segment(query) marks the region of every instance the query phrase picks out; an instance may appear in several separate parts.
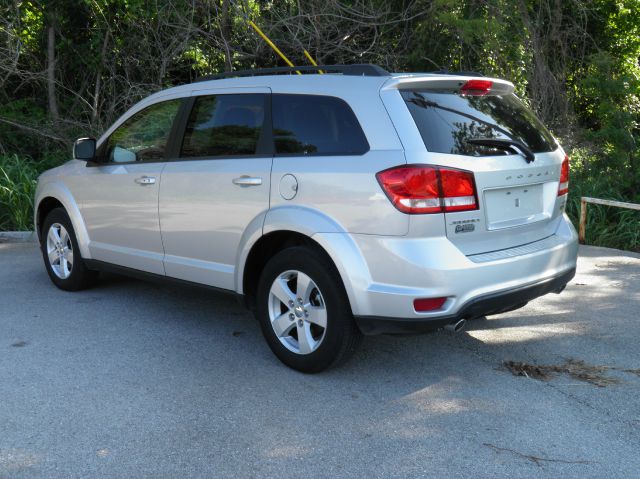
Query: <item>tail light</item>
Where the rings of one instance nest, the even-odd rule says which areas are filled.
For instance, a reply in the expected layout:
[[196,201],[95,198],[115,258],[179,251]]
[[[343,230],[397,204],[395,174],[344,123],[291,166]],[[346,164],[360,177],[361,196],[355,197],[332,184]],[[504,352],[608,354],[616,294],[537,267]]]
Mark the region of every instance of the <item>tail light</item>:
[[376,177],[384,192],[395,207],[402,212],[410,214],[425,214],[474,210],[478,209],[478,204],[475,183],[473,173],[465,170],[426,165],[404,165],[377,172]]
[[558,196],[561,196],[567,194],[569,190],[569,158],[566,154],[561,166],[561,171],[559,183]]
[[489,80],[472,79],[465,82],[460,89],[460,94],[464,95],[475,96],[483,96],[489,94],[493,86],[493,82]]

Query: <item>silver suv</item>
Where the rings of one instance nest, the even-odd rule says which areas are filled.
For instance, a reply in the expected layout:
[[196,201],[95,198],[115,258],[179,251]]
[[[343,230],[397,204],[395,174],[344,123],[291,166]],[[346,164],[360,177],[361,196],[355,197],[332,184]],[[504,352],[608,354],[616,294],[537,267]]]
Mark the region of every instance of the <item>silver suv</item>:
[[100,269],[180,280],[235,293],[254,311],[270,348],[286,365],[304,372],[318,372],[347,358],[365,334],[426,330],[448,326],[459,330],[466,319],[513,310],[544,294],[561,291],[576,272],[577,234],[564,213],[568,189],[569,161],[555,139],[513,93],[513,85],[505,80],[459,74],[391,74],[374,65],[351,65],[241,72],[202,80],[155,93],[128,110],[99,140],[79,139],[74,146],[74,160],[41,175],[37,188],[35,218],[46,269],[56,287],[76,291],[92,283]]

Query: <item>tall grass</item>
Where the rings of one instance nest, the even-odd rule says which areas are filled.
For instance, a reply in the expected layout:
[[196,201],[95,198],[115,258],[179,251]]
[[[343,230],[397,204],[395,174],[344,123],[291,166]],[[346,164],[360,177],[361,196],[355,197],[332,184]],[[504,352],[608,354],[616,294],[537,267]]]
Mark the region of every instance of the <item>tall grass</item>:
[[37,183],[37,179],[41,172],[61,164],[65,161],[65,151],[49,153],[38,161],[13,154],[0,154],[0,231],[23,230],[33,230],[33,202]]
[[[619,208],[601,205],[588,204],[587,209],[586,234],[585,244],[609,247],[640,252],[640,211]],[[619,173],[615,171],[592,171],[588,165],[594,160],[583,156],[584,152],[574,152],[572,159],[569,197],[566,211],[578,229],[580,212],[580,202],[582,196],[636,203],[640,203],[640,197],[629,197],[622,194],[618,179]]]
[[[585,243],[591,245],[602,246],[640,252],[640,211],[601,205],[587,204],[586,234]],[[567,209],[568,214],[577,229],[579,225],[580,205],[580,198],[584,196],[630,202],[639,202],[631,199],[622,197],[610,184],[602,188],[594,188],[590,185],[583,185],[579,179],[571,182],[570,194]]]
[[0,230],[33,230],[33,202],[39,170],[33,161],[21,159],[16,155],[0,155]]

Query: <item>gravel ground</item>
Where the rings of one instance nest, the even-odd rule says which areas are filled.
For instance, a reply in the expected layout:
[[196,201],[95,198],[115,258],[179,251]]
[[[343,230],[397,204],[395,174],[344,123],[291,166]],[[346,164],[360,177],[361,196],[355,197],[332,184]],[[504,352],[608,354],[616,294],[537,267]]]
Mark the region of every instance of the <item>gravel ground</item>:
[[[563,294],[539,298],[521,310],[471,322],[464,333],[439,332],[418,336],[384,336],[367,338],[359,352],[343,367],[310,377],[285,368],[269,351],[252,316],[228,296],[169,284],[155,284],[106,275],[97,287],[80,293],[59,292],[48,280],[35,244],[0,244],[0,478],[131,478],[240,477],[317,478],[379,477],[640,478],[640,256],[609,249],[582,247],[577,275]],[[509,360],[528,364],[559,366],[545,381],[512,374],[502,363]],[[573,376],[562,372],[568,359],[573,362]]]

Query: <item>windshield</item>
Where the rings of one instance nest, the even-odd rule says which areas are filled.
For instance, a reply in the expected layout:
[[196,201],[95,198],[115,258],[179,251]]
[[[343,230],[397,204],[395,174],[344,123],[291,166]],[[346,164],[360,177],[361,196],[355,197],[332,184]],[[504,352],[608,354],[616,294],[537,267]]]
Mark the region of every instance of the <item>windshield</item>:
[[535,153],[554,151],[558,147],[553,137],[532,112],[514,94],[500,95],[486,95],[480,96],[464,95],[451,91],[415,90],[401,92],[428,150],[434,152],[479,156],[510,154],[509,148],[501,148],[493,146],[474,144],[467,140],[488,139],[502,139],[519,141]]

